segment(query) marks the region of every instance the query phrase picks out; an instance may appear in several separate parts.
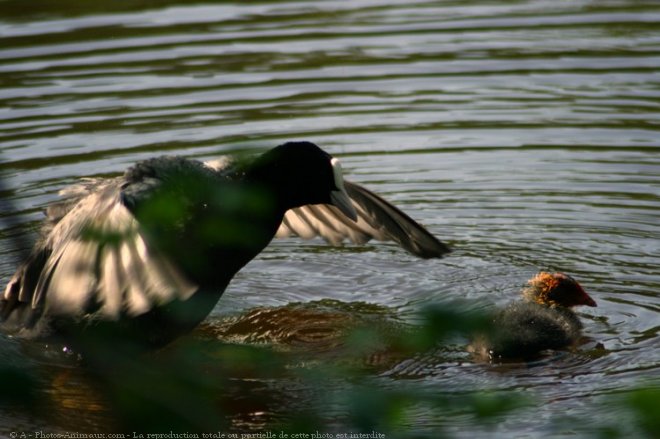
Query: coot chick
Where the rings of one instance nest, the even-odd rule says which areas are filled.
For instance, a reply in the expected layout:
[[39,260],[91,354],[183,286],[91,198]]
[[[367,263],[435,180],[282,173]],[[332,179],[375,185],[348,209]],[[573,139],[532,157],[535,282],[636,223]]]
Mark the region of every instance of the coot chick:
[[479,336],[470,347],[471,351],[484,358],[492,359],[530,359],[539,355],[542,351],[567,348],[575,344],[580,338],[582,325],[576,314],[572,311],[573,307],[582,305],[596,307],[596,303],[573,278],[563,273],[540,272],[528,281],[528,286],[522,290],[523,300],[513,303],[495,315],[491,334]]
[[254,160],[208,164],[179,157],[162,157],[143,161],[128,169],[122,176],[110,179],[89,179],[62,192],[64,199],[48,208],[43,236],[9,282],[0,300],[0,320],[5,331],[28,337],[63,335],[71,339],[87,338],[91,344],[104,337],[108,343],[129,341],[141,349],[159,347],[192,329],[208,315],[235,274],[261,251],[283,227],[283,234],[321,235],[334,242],[349,238],[361,243],[371,238],[394,240],[421,257],[440,257],[449,249],[421,226],[386,201],[358,185],[344,182],[339,161],[310,142],[289,142],[268,151]]

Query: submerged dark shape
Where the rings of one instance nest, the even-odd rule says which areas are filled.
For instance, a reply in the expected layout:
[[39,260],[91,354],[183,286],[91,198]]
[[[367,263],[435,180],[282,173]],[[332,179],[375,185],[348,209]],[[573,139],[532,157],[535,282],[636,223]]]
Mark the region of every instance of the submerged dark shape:
[[44,235],[10,281],[0,299],[0,318],[4,330],[28,337],[61,334],[79,338],[89,335],[92,343],[99,335],[118,340],[129,340],[140,348],[161,346],[193,328],[208,315],[235,274],[267,245],[275,235],[323,236],[332,243],[340,243],[345,237],[361,243],[371,238],[393,240],[420,257],[439,257],[450,250],[421,226],[386,201],[356,184],[344,182],[338,161],[310,142],[290,142],[279,146],[248,162],[204,163],[179,157],[162,157],[140,162],[118,177],[111,179],[89,179],[62,192],[64,199],[48,208]]
[[543,351],[567,348],[575,344],[580,338],[582,325],[578,317],[570,308],[582,305],[596,307],[596,303],[571,276],[561,273],[553,273],[541,272],[528,281],[528,285],[522,292],[524,300],[513,303],[495,315],[491,333],[487,335],[480,335],[470,347],[471,351],[485,358],[493,359],[504,358],[527,359],[535,357]]

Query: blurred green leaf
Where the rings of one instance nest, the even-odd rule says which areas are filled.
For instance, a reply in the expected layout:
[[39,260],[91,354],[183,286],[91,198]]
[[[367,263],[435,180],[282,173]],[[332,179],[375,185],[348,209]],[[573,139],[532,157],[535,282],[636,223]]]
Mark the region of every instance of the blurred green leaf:
[[641,388],[633,391],[626,396],[625,403],[633,412],[636,419],[641,429],[652,437],[656,438],[660,437],[660,388]]
[[486,391],[472,393],[467,400],[465,406],[474,414],[477,419],[485,420],[489,418],[495,418],[503,416],[514,410],[530,406],[534,403],[531,398],[524,396],[517,392],[498,393]]
[[22,370],[17,367],[6,366],[0,368],[0,404],[16,404],[28,407],[34,407],[37,400],[38,392],[38,384],[32,372],[28,370]]

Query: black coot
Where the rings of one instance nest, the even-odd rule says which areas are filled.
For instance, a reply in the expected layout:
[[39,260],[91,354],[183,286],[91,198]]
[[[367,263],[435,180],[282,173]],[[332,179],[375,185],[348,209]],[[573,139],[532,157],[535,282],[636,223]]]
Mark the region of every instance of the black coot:
[[208,315],[235,274],[267,245],[275,235],[321,236],[335,244],[347,238],[359,243],[370,239],[393,240],[416,255],[427,258],[441,256],[450,250],[413,220],[383,199],[358,185],[344,182],[338,160],[310,142],[289,142],[270,150],[252,161],[228,161],[204,163],[179,157],[162,157],[140,162],[119,177],[111,179],[88,179],[62,192],[63,200],[47,208],[48,219],[42,238],[12,278],[0,300],[0,317],[4,329],[15,334],[36,337],[55,334],[97,340],[101,336],[133,343],[141,348],[159,347],[193,328]]

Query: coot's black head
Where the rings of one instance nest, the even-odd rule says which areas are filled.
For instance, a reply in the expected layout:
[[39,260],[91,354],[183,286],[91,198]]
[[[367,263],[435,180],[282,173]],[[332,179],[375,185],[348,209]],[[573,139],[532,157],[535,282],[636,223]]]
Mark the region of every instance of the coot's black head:
[[339,208],[347,217],[356,220],[357,214],[345,190],[342,172],[339,160],[333,157],[311,142],[288,142],[268,151],[256,159],[246,172],[246,179],[253,183],[261,185],[277,197],[283,208],[288,209],[309,204],[332,204]]
[[563,273],[555,273],[541,272],[528,281],[528,287],[522,291],[527,300],[541,304],[551,306],[559,306],[568,308],[581,305],[596,307],[596,303],[584,290],[575,279]]

